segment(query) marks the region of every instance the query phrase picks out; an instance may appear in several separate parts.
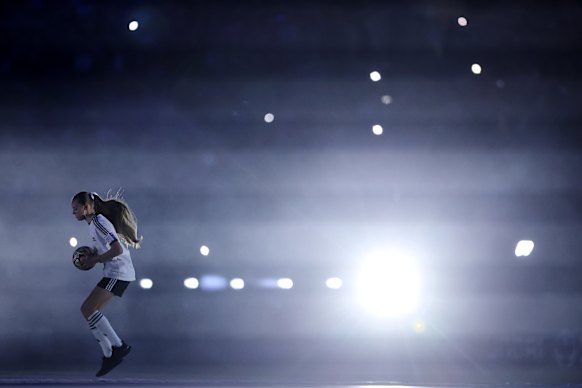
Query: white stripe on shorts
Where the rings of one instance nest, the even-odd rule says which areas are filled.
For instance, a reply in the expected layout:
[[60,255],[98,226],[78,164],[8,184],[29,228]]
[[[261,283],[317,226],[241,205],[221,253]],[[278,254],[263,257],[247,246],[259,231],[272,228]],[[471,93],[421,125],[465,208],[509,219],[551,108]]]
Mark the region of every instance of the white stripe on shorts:
[[105,288],[105,290],[112,292],[112,290],[115,285],[117,281],[117,279],[112,279],[114,278],[110,279],[110,280]]

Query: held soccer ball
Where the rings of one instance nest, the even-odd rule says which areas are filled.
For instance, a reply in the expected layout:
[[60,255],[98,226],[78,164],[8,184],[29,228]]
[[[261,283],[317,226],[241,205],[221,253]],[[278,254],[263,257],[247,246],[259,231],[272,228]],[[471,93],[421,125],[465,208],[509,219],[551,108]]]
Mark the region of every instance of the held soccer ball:
[[82,246],[75,249],[75,250],[72,257],[72,261],[74,265],[77,269],[84,270],[88,270],[92,268],[93,268],[93,266],[89,268],[83,269],[81,267],[81,257],[86,256],[93,254],[93,249],[87,246]]

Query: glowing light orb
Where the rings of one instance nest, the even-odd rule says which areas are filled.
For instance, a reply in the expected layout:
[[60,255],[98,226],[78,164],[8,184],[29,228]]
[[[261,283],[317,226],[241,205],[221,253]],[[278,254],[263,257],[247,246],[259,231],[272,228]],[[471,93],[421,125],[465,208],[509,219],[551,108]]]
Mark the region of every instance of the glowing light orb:
[[530,240],[522,240],[517,243],[515,250],[515,256],[518,257],[526,257],[530,255],[533,251],[534,247],[534,242]]
[[153,286],[153,282],[151,279],[145,278],[140,280],[139,284],[142,289],[151,289]]
[[393,102],[393,98],[389,95],[385,95],[381,97],[381,100],[383,104],[388,105],[392,103]]
[[186,278],[184,281],[184,286],[189,289],[197,289],[199,286],[199,282],[197,278],[191,277],[190,278]]
[[268,123],[272,123],[273,122],[275,118],[274,114],[270,113],[266,113],[264,117],[264,121]]
[[277,286],[282,289],[290,289],[293,287],[293,283],[292,279],[286,278],[282,278],[277,280]]
[[245,285],[244,280],[240,278],[235,278],[230,281],[230,286],[232,289],[239,290],[243,289]]
[[398,254],[383,253],[373,255],[363,263],[357,279],[358,300],[368,311],[385,316],[393,316],[404,315],[416,311],[419,303],[420,289],[420,276],[415,264],[411,258]]
[[377,82],[381,80],[381,74],[377,71],[372,71],[370,74],[370,78],[373,82]]
[[341,279],[336,277],[332,277],[334,278],[328,278],[326,281],[326,286],[331,289],[338,289],[342,287],[343,283]]

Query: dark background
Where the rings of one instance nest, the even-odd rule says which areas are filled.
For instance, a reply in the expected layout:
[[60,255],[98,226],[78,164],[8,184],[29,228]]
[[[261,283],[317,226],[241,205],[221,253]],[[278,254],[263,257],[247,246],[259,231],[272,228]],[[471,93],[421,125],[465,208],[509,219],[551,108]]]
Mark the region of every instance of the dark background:
[[[0,9],[0,367],[4,373],[60,369],[76,365],[97,366],[100,355],[79,311],[81,302],[100,277],[100,269],[81,274],[70,263],[70,236],[87,243],[86,226],[73,218],[69,199],[80,190],[104,193],[121,188],[138,217],[144,247],[132,254],[139,278],[153,279],[154,287],[143,290],[136,284],[104,311],[121,336],[136,348],[130,362],[137,374],[177,365],[196,374],[208,367],[278,371],[289,376],[318,376],[323,379],[401,379],[411,381],[539,381],[545,379],[582,380],[577,371],[582,363],[581,167],[582,3],[574,1],[286,1],[36,1],[2,1]],[[366,313],[354,300],[357,267],[369,252],[397,248],[416,256],[422,277],[421,308],[410,316],[381,318]],[[246,279],[245,290],[186,290],[182,280],[209,274]],[[293,290],[260,288],[262,278],[292,277]],[[516,259],[513,249],[520,239],[535,241],[533,255]],[[345,283],[339,291],[325,288],[325,278],[339,276]],[[379,83],[369,80],[373,69],[383,74]],[[374,123],[384,127],[381,137],[371,134]],[[134,18],[141,24],[136,32],[126,27]],[[473,62],[483,66],[481,75],[471,73]],[[419,321],[427,327],[421,334],[412,330]],[[456,23],[464,15],[470,24],[463,29]],[[199,247],[209,245],[210,256],[201,256]],[[276,116],[271,124],[262,119],[269,111]],[[389,105],[380,100],[385,94],[393,99]]]

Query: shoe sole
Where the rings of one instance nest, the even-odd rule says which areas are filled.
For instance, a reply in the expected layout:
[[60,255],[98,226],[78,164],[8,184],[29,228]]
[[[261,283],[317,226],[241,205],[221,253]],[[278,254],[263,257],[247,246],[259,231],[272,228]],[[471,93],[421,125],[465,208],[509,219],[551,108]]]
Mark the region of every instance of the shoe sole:
[[119,361],[113,365],[107,370],[102,372],[102,371],[97,372],[96,377],[100,377],[104,376],[110,372],[120,364],[123,360],[124,359],[119,359]]
[[109,369],[108,370],[103,372],[99,371],[96,375],[96,377],[101,377],[105,375],[118,366],[123,360],[130,352],[132,348],[131,346],[128,346],[126,350],[123,354],[119,356],[118,360],[119,361],[115,364]]

